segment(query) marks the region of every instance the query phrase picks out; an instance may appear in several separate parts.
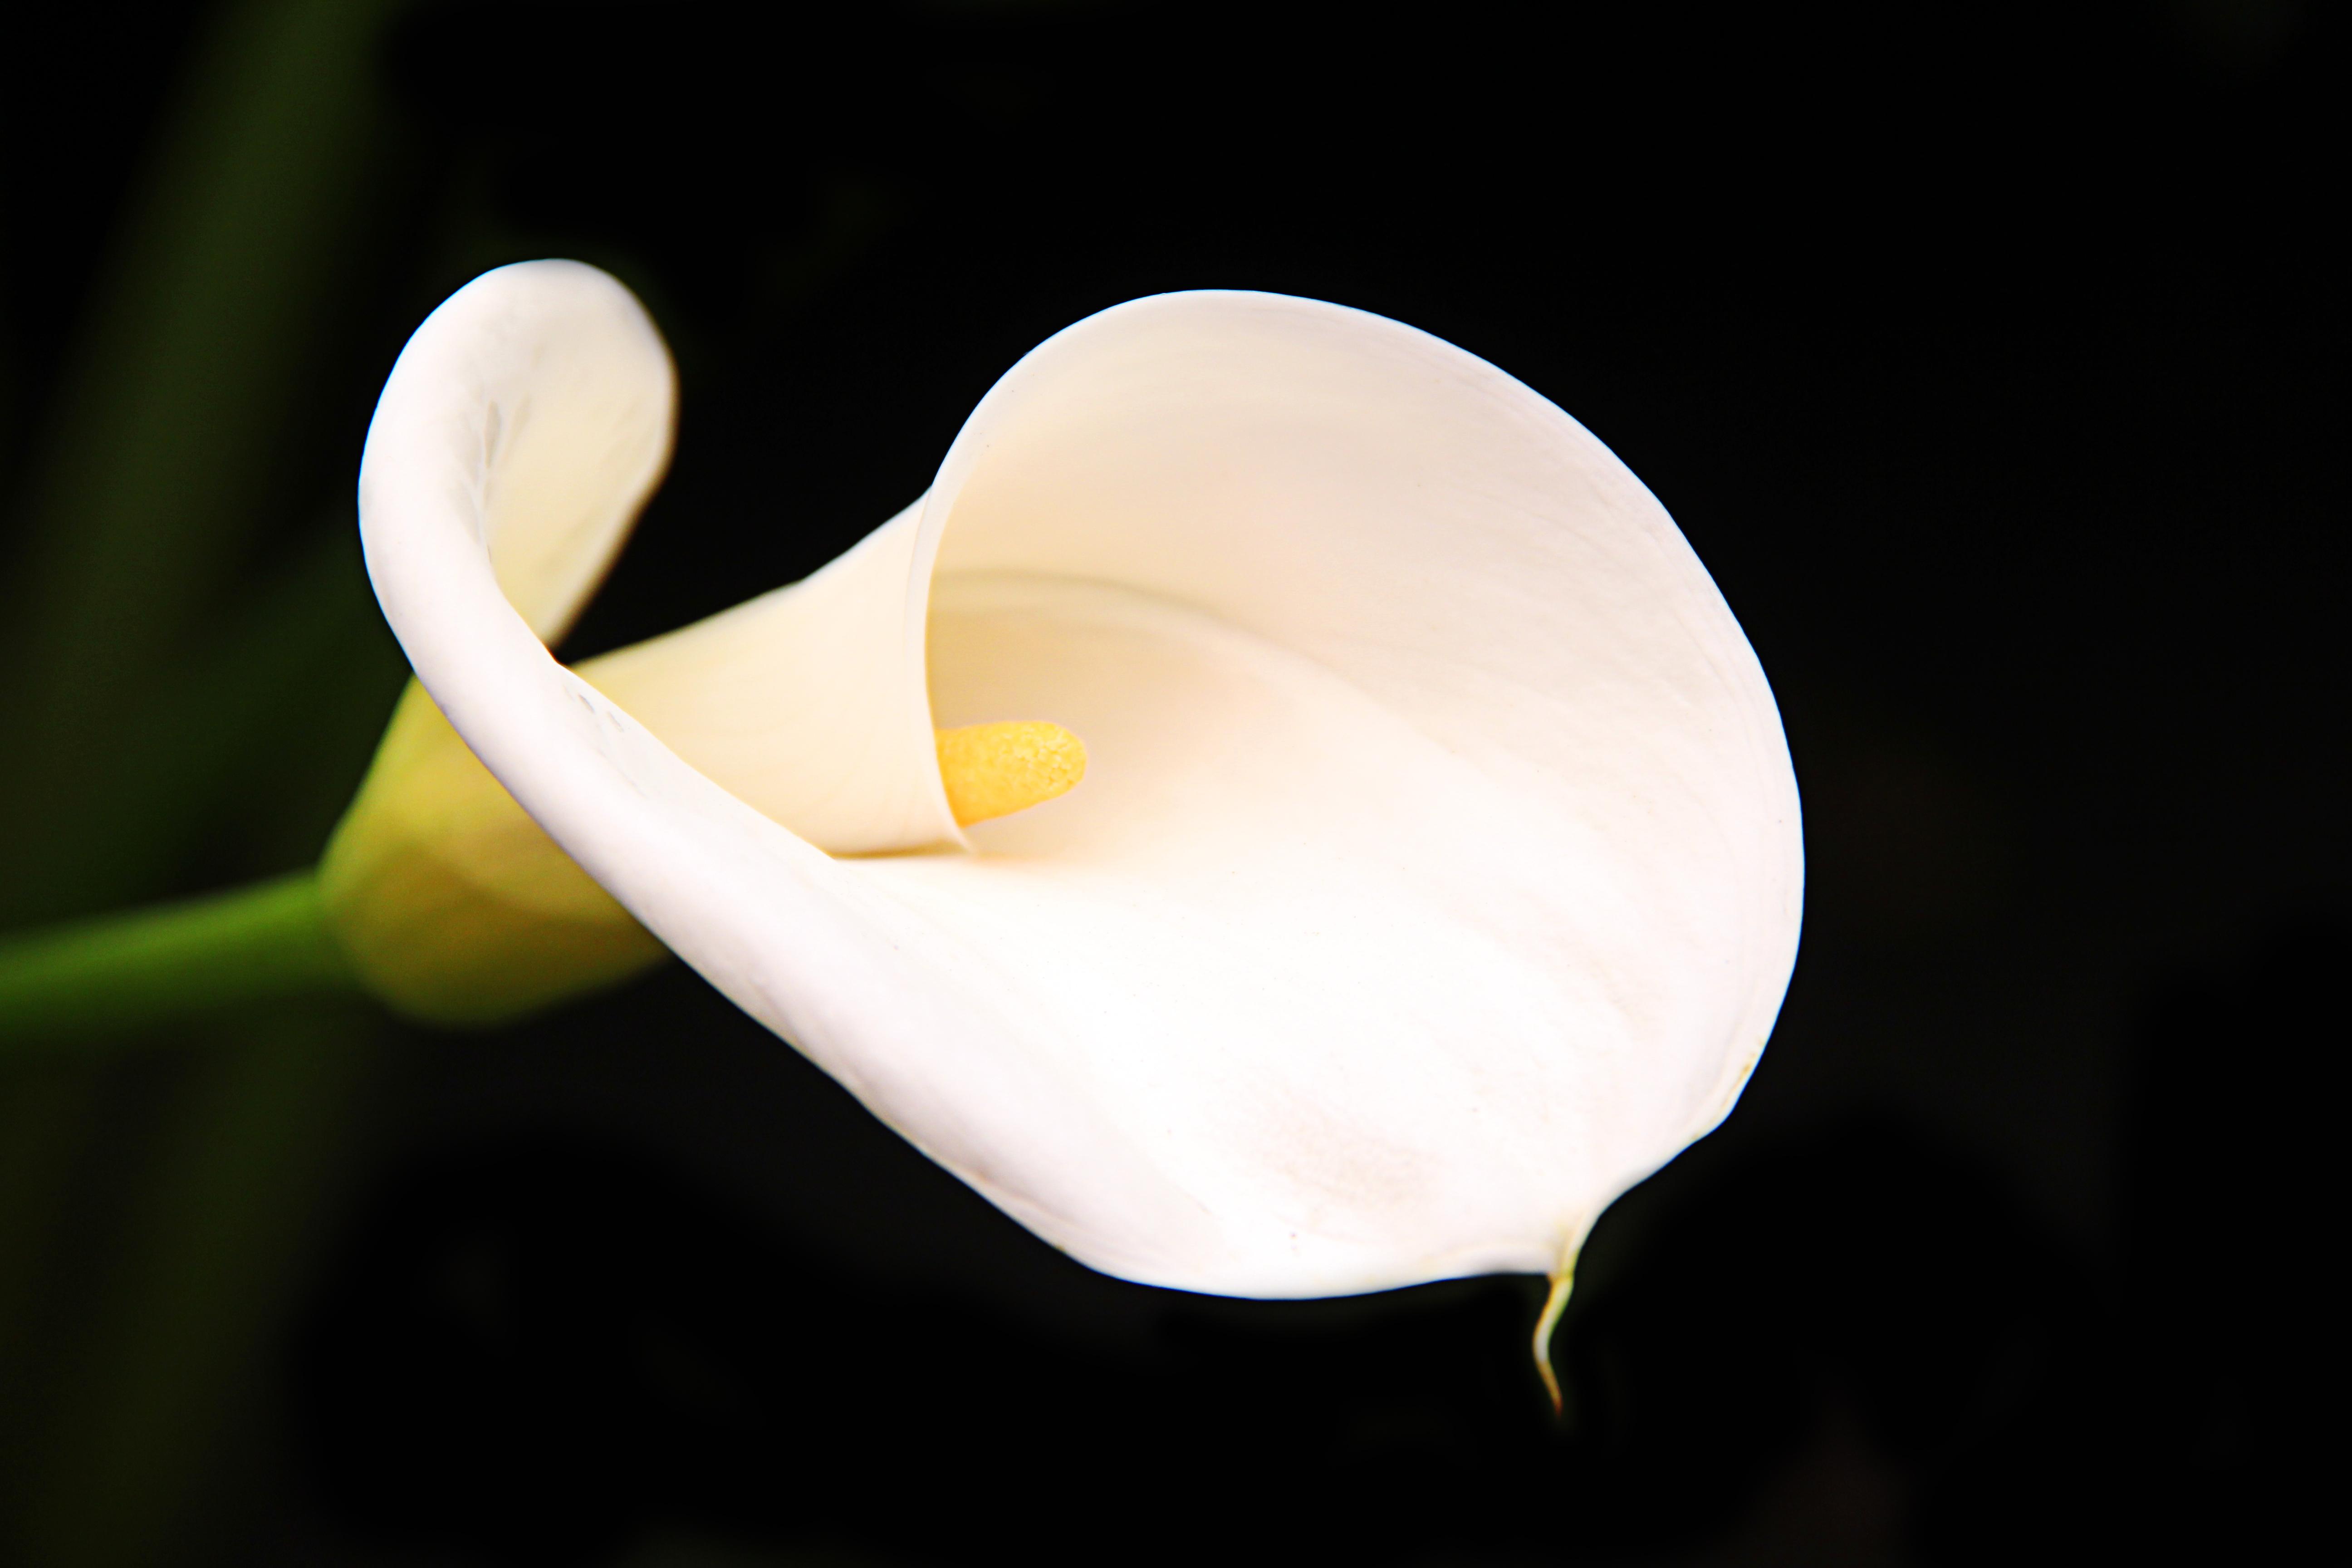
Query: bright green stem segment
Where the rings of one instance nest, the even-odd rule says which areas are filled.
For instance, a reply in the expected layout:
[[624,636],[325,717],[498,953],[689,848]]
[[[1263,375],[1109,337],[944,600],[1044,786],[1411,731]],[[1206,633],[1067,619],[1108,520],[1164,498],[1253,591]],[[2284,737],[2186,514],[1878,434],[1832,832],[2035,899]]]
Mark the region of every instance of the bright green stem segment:
[[0,1044],[65,1040],[167,1022],[248,1002],[358,989],[347,963],[326,927],[314,872],[307,870],[226,892],[0,940]]

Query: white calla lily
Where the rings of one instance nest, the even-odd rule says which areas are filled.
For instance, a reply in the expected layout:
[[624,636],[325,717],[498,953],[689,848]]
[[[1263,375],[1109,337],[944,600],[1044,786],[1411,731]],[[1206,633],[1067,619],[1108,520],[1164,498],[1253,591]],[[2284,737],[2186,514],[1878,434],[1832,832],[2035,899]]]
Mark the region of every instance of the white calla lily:
[[[1564,1274],[1601,1207],[1720,1121],[1763,1049],[1794,961],[1801,876],[1798,797],[1773,700],[1751,650],[1706,573],[1656,500],[1600,442],[1544,398],[1464,351],[1374,315],[1299,299],[1227,291],[1155,296],[1102,312],[1055,336],[1010,371],[971,416],[926,496],[813,578],[572,673],[545,647],[593,588],[667,458],[673,378],[656,331],[626,290],[592,268],[541,261],[487,274],[436,310],[401,354],[369,433],[360,494],[368,565],[385,612],[434,702],[532,819],[646,928],[923,1150],[1039,1235],[1101,1270],[1148,1283],[1254,1297],[1339,1294],[1491,1270]],[[1090,772],[1074,793],[1019,816],[959,829],[939,773],[934,726],[1049,719],[1084,738]]]

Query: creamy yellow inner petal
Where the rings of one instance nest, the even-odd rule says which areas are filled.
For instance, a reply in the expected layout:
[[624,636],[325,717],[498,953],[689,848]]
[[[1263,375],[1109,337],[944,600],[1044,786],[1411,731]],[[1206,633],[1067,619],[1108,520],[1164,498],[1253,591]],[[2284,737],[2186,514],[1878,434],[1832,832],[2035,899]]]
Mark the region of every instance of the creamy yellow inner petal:
[[1079,737],[1058,725],[1043,721],[1009,721],[937,730],[935,733],[939,763],[951,811],[960,826],[1010,815],[1057,797],[1075,786],[1084,775],[1087,758]]

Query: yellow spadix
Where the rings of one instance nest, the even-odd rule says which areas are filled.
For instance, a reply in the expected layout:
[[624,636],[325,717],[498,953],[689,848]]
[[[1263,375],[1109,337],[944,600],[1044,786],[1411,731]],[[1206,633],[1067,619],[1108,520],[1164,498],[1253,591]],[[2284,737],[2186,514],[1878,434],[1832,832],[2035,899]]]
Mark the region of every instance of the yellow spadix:
[[1039,721],[979,724],[936,731],[936,743],[941,776],[954,818],[960,826],[1006,816],[1064,795],[1080,781],[1086,770],[1086,750],[1077,736],[1058,725]]

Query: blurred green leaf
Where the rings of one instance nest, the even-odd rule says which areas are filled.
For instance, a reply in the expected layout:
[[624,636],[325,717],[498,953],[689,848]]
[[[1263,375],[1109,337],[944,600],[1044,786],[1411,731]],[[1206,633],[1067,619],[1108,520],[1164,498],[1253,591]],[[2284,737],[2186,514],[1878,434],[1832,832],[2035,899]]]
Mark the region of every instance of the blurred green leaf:
[[[223,13],[119,239],[86,344],[33,459],[25,504],[26,560],[8,574],[0,656],[10,674],[0,706],[12,765],[0,775],[0,923],[104,906],[144,893],[162,868],[97,852],[121,822],[83,805],[124,769],[121,724],[173,686],[176,658],[196,637],[283,497],[278,475],[340,291],[345,288],[388,153],[388,120],[373,79],[374,39],[397,0],[249,0]],[[142,833],[166,837],[175,796],[142,802]]]
[[[0,927],[118,906],[204,879],[237,879],[307,859],[358,776],[400,673],[364,585],[346,515],[330,517],[322,543],[256,574],[256,554],[318,505],[299,491],[300,433],[314,410],[378,224],[396,218],[397,140],[376,79],[377,38],[400,0],[234,0],[214,15],[93,293],[87,335],[30,447],[10,441],[21,556],[0,577]],[[9,1063],[0,1073],[0,1442],[8,1459],[0,1558],[39,1564],[132,1565],[186,1556],[219,1509],[259,1353],[350,1140],[350,1106],[379,1026],[363,1011],[280,1007],[185,1042],[210,1048],[95,1066]],[[120,1186],[124,1207],[90,1200]]]
[[241,1026],[182,1079],[165,1114],[151,1174],[137,1194],[89,1335],[68,1354],[63,1388],[38,1453],[27,1456],[34,1504],[18,1560],[47,1568],[163,1562],[218,1500],[208,1485],[235,1457],[223,1451],[222,1436],[253,1402],[257,1371],[318,1217],[320,1185],[336,1166],[351,1098],[367,1071],[369,1026],[363,1012],[331,1005],[286,1009]]

